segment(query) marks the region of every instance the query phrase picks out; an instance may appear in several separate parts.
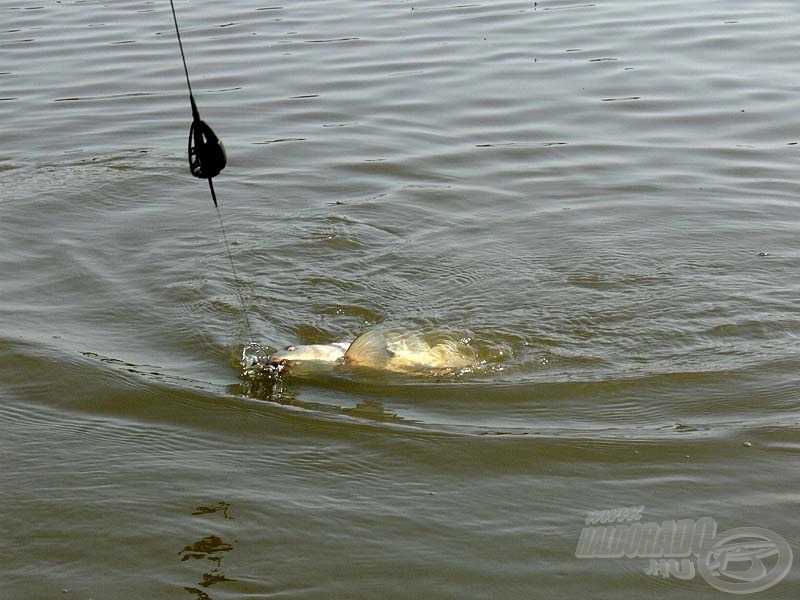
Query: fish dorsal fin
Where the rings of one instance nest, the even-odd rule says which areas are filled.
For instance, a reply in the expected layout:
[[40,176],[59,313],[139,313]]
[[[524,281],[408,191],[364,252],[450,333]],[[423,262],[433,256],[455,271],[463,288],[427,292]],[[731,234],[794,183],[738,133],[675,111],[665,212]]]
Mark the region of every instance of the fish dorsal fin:
[[360,336],[354,340],[347,350],[344,357],[347,364],[354,366],[363,366],[377,368],[383,367],[387,362],[393,358],[394,353],[389,350],[386,338],[380,331],[372,330]]

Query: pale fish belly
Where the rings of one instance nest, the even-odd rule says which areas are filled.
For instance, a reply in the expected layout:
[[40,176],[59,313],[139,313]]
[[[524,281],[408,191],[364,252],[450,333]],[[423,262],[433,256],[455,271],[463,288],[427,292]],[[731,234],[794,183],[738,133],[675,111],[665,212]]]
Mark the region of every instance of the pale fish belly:
[[315,361],[313,362],[334,363],[343,362],[345,352],[350,345],[346,343],[336,343],[332,344],[317,344],[290,346],[284,350],[280,350],[272,354],[270,358],[271,362],[277,362],[286,361],[289,363]]

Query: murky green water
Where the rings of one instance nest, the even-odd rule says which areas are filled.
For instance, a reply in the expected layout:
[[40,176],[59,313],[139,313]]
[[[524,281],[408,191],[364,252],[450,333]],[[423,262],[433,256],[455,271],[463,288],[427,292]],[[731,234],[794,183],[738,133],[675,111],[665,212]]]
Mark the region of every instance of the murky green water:
[[[184,153],[190,115],[168,2],[0,1],[0,305],[0,489],[6,545],[1,598],[553,598],[732,597],[703,580],[645,574],[649,558],[577,558],[576,549],[589,511],[643,505],[642,522],[713,517],[722,531],[748,526],[770,529],[800,552],[799,308],[797,61],[800,14],[796,2],[506,1],[462,4],[432,1],[176,2],[198,103],[228,147],[230,164],[216,184],[255,339],[269,347],[348,340],[376,325],[446,333],[469,340],[483,363],[470,374],[433,378],[347,372],[286,380],[275,389],[242,381],[237,360],[247,336],[216,216],[205,185],[188,174]],[[795,598],[800,576],[797,566],[760,597]]]

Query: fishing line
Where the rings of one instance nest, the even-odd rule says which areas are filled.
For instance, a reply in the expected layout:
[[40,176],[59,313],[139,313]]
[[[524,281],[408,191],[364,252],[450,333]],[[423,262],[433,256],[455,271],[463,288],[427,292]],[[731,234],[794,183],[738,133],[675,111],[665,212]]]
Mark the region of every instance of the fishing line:
[[189,130],[188,153],[189,165],[191,174],[198,178],[207,180],[222,233],[225,247],[234,279],[236,292],[242,311],[248,335],[252,339],[252,331],[245,301],[241,289],[241,285],[235,266],[212,180],[217,175],[224,169],[227,163],[227,158],[222,141],[218,138],[209,125],[202,120],[194,98],[185,55],[173,0],[170,0],[171,9],[188,89],[193,121]]

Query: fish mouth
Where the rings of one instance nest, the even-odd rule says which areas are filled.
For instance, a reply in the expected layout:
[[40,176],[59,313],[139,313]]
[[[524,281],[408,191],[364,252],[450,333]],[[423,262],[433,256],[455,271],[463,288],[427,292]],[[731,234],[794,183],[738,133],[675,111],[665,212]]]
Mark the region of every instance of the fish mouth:
[[281,355],[280,353],[276,352],[275,354],[268,357],[264,362],[271,368],[281,371],[289,367],[293,367],[308,361],[296,360]]
[[241,363],[243,369],[245,374],[251,377],[258,376],[278,377],[287,366],[288,361],[279,357],[275,358],[267,354],[267,351],[261,346],[255,343],[251,343],[243,349]]

